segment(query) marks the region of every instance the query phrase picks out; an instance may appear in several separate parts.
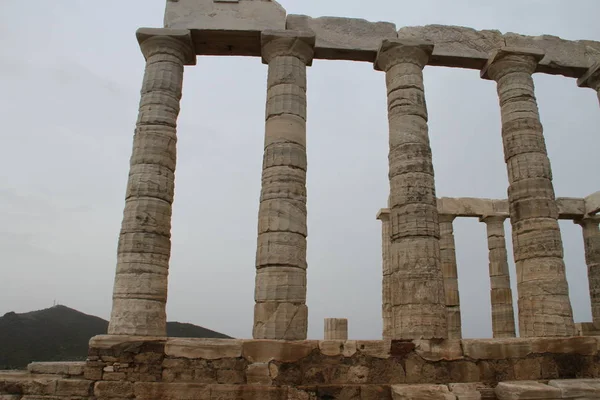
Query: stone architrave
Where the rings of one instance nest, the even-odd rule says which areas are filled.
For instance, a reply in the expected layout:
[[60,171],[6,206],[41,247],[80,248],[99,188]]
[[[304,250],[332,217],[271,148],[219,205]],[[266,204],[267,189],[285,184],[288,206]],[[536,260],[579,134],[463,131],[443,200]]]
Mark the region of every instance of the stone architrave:
[[189,31],[169,29],[139,29],[137,35],[146,63],[137,123],[135,131],[123,220],[119,238],[116,273],[113,295],[113,304],[108,333],[115,335],[154,336],[166,336],[166,320],[167,282],[171,245],[170,240],[171,220],[176,160],[176,129],[182,91],[184,65],[194,65],[196,60]]
[[258,222],[258,239],[256,261],[256,276],[253,338],[258,339],[299,340],[306,339],[308,314],[306,303],[306,240],[307,234],[306,179],[307,162],[306,147],[306,67],[312,63],[315,38],[312,34],[289,31],[263,31],[262,36],[262,61],[268,65],[268,86],[266,110],[266,126],[261,193]]
[[433,50],[433,45],[426,41],[396,40],[383,40],[375,64],[375,68],[386,72],[389,130],[390,228],[391,247],[390,252],[390,279],[393,320],[392,339],[419,339],[448,338],[447,328],[444,283],[440,262],[439,228],[432,157],[428,134],[427,115],[423,82],[423,70]]
[[577,83],[579,87],[586,87],[594,89],[597,93],[600,102],[600,62],[596,62],[583,76],[578,79]]
[[440,237],[440,250],[441,266],[444,279],[444,286],[447,322],[448,328],[448,339],[462,339],[460,300],[458,282],[458,276],[455,246],[455,241],[453,231],[453,222],[456,216],[452,215],[439,215]]
[[382,315],[383,329],[382,336],[385,340],[391,338],[391,334],[393,325],[392,316],[391,292],[390,267],[390,246],[391,248],[389,209],[381,209],[376,218],[382,222]]
[[486,216],[479,219],[486,224],[489,255],[489,266],[491,305],[493,338],[505,338],[516,337],[515,322],[509,269],[504,226],[505,216]]
[[557,219],[559,214],[552,182],[551,168],[547,153],[535,95],[532,75],[545,53],[530,49],[504,48],[493,53],[482,72],[482,78],[496,80],[501,110],[502,134],[509,181],[508,197],[513,236],[513,246],[517,272],[520,335],[526,337],[570,336],[574,334],[573,317],[565,271],[562,241]]
[[588,276],[593,323],[596,328],[600,330],[600,229],[599,231],[600,216],[596,216],[574,221],[582,227],[585,253],[585,258],[588,269]]
[[348,319],[338,318],[326,318],[324,321],[324,340],[348,340]]

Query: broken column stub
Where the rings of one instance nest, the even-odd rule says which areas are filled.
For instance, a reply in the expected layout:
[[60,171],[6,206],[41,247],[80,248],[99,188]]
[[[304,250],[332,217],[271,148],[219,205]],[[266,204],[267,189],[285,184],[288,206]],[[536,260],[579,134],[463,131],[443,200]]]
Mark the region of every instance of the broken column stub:
[[348,340],[348,319],[340,318],[326,318],[324,321],[324,340]]
[[164,22],[164,27],[191,30],[195,45],[196,54],[207,55],[261,56],[261,32],[265,30],[284,30],[286,21],[286,11],[278,2],[271,0],[250,0],[228,1],[202,0],[167,0]]
[[482,78],[496,80],[501,109],[502,137],[509,181],[508,198],[513,237],[513,247],[517,273],[519,321],[520,333],[523,337],[569,336],[574,333],[573,315],[566,278],[561,235],[558,223],[559,213],[552,181],[551,167],[546,148],[535,95],[532,75],[544,55],[544,51],[518,48],[503,48],[493,53],[481,73]]
[[423,70],[434,47],[428,42],[395,39],[383,41],[374,65],[375,69],[385,71],[388,102],[389,142],[389,158],[391,245],[390,255],[392,310],[393,316],[392,339],[442,339],[448,337],[443,276],[440,263],[440,236],[431,149],[429,143],[427,120],[427,111],[424,94]]
[[300,340],[306,339],[307,332],[308,310],[306,306],[306,240],[307,234],[306,179],[307,162],[306,155],[306,67],[312,63],[315,38],[311,34],[288,31],[263,31],[262,36],[262,59],[269,67],[268,74],[265,135],[261,194],[258,220],[258,234],[256,260],[256,277],[253,337],[257,339]]
[[180,30],[162,29],[141,29],[136,33],[146,62],[138,118],[135,130],[126,195],[126,202],[118,244],[117,264],[113,292],[113,303],[108,332],[115,335],[166,336],[166,319],[167,283],[171,245],[170,236],[176,160],[177,122],[182,94],[184,65],[194,64],[196,60],[189,32]]
[[315,58],[322,59],[361,61],[373,62],[383,39],[396,39],[397,35],[395,24],[388,22],[371,22],[363,19],[330,17],[313,18],[305,15],[287,15],[286,29],[291,30],[312,32],[316,35]]

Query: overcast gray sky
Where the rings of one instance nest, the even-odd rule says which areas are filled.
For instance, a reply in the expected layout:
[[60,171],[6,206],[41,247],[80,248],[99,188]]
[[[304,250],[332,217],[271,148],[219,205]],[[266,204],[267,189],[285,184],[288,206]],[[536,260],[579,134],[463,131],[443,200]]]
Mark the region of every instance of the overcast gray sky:
[[[1,0],[0,5],[0,245],[0,315],[9,311],[23,312],[50,307],[54,301],[105,318],[109,318],[117,245],[144,62],[133,34],[138,27],[161,27],[166,0],[89,1],[81,0]],[[257,219],[260,187],[267,67],[257,58],[200,58],[197,66],[186,69],[179,135],[168,309],[168,320],[190,322],[237,337],[251,338]],[[308,121],[308,276],[309,338],[322,338],[323,317],[349,317],[351,338],[380,338],[381,330],[381,227],[374,215],[387,203],[387,125],[384,75],[367,63],[316,61],[309,71]],[[499,108],[494,82],[480,80],[478,71],[426,67],[425,80],[438,196],[506,198],[507,176],[502,151]],[[354,17],[394,22],[398,27],[431,24],[459,25],[533,35],[548,33],[568,39],[600,40],[600,3],[596,0],[429,0],[402,2],[387,0],[280,0],[289,13]],[[600,189],[598,145],[600,111],[594,91],[578,88],[572,78],[535,75],[537,94],[558,196],[582,197]],[[488,265],[485,226],[477,221],[461,219],[455,225],[464,337],[491,337]],[[561,221],[569,284],[576,322],[592,320],[580,226]]]

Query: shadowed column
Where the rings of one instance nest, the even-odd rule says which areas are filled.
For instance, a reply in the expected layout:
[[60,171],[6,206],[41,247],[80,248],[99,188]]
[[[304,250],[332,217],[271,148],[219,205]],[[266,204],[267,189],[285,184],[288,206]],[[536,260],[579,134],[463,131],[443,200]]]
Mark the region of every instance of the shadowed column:
[[596,62],[582,77],[578,79],[577,83],[579,87],[586,87],[594,89],[597,93],[600,102],[600,62]]
[[458,339],[462,338],[460,302],[458,283],[458,277],[456,256],[455,249],[455,241],[453,231],[453,222],[456,217],[453,215],[439,215],[440,235],[440,248],[441,266],[444,279],[444,286],[446,310],[448,329],[448,339]]
[[306,193],[306,67],[312,63],[315,35],[286,31],[264,31],[262,35],[262,52],[263,62],[269,64],[262,184],[259,213],[256,266],[255,302],[253,335],[254,339],[306,340],[308,312],[306,305],[306,248],[307,226]]
[[376,218],[382,222],[382,316],[383,328],[382,337],[385,339],[391,338],[391,334],[393,326],[392,316],[391,293],[390,266],[390,250],[391,244],[389,210],[387,209],[381,209]]
[[392,339],[419,339],[448,338],[447,328],[444,283],[440,263],[439,230],[432,157],[429,141],[422,71],[433,50],[433,45],[427,42],[396,40],[383,40],[376,59],[375,68],[386,72],[389,130],[390,232],[391,243],[390,262],[391,301],[393,317]]
[[590,295],[593,323],[597,329],[600,329],[600,229],[599,231],[600,216],[596,216],[574,221],[582,227],[585,253],[585,258],[588,269],[588,275]]
[[171,244],[170,239],[172,205],[174,192],[174,176],[176,161],[176,129],[182,91],[184,65],[195,65],[196,58],[188,31],[165,29],[141,29],[136,33],[146,60],[138,118],[134,137],[124,215],[118,245],[118,257],[113,295],[113,306],[108,330],[109,334],[145,336],[166,336],[166,317],[167,283]]
[[520,336],[527,337],[569,336],[574,334],[573,316],[563,258],[563,248],[558,222],[558,209],[555,199],[550,162],[548,158],[534,90],[532,75],[545,53],[531,49],[506,48],[495,51],[482,71],[482,78],[495,80],[500,101],[504,150],[510,186],[508,190],[509,210],[513,234],[513,246],[517,272]]
[[507,218],[503,216],[489,216],[479,219],[486,224],[489,255],[489,267],[492,322],[493,338],[507,338],[516,336],[514,312],[506,243],[505,237],[504,220]]

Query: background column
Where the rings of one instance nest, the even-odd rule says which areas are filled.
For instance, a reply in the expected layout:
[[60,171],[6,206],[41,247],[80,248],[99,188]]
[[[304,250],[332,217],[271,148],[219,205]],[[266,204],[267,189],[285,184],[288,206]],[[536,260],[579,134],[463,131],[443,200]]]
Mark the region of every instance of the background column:
[[586,87],[594,89],[597,93],[600,102],[600,62],[596,62],[582,77],[578,79],[577,83],[579,87]]
[[489,216],[479,219],[486,224],[489,255],[489,267],[492,322],[493,334],[493,338],[507,338],[516,336],[514,312],[508,260],[505,237],[504,220],[507,218],[503,216]]
[[170,254],[171,209],[174,192],[174,176],[176,161],[176,129],[182,91],[184,65],[194,65],[196,60],[189,31],[162,29],[141,29],[136,33],[147,62],[142,86],[138,120],[135,131],[126,196],[126,202],[118,246],[118,257],[113,295],[113,306],[108,330],[109,334],[148,336],[166,336],[166,318],[167,282]]
[[599,231],[600,216],[582,219],[574,222],[582,226],[584,243],[586,264],[588,268],[588,276],[593,322],[597,329],[600,329],[600,229]]
[[446,311],[448,330],[448,339],[462,339],[460,303],[460,298],[459,294],[457,265],[455,249],[455,241],[453,231],[453,222],[456,217],[453,215],[439,215],[440,235],[440,246],[441,266],[444,280],[444,284]]
[[573,318],[565,272],[562,241],[558,223],[558,209],[555,199],[550,162],[548,158],[534,90],[532,75],[544,53],[528,49],[524,50],[505,48],[495,52],[482,72],[482,77],[495,80],[500,101],[504,150],[509,180],[508,198],[513,237],[513,246],[517,272],[520,335],[526,337],[570,336],[574,334]]
[[419,339],[448,338],[443,276],[440,264],[439,230],[432,157],[429,141],[422,71],[433,50],[433,44],[407,40],[384,40],[377,56],[375,68],[386,72],[389,130],[389,157],[391,246],[390,257],[393,324],[392,339]]
[[260,199],[256,264],[255,303],[253,337],[259,339],[306,340],[308,312],[306,305],[306,245],[307,229],[306,190],[306,66],[312,63],[315,36],[289,31],[265,31],[262,35],[262,50],[263,62],[269,64],[266,112],[266,123],[261,195]]
[[383,328],[382,337],[385,339],[391,338],[393,326],[392,316],[391,293],[391,281],[390,276],[391,272],[390,267],[390,249],[391,245],[390,228],[389,209],[381,209],[376,218],[382,222],[382,306],[382,316]]

